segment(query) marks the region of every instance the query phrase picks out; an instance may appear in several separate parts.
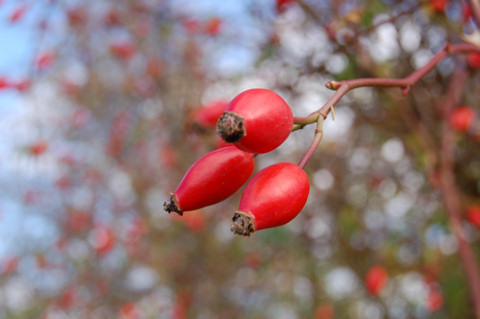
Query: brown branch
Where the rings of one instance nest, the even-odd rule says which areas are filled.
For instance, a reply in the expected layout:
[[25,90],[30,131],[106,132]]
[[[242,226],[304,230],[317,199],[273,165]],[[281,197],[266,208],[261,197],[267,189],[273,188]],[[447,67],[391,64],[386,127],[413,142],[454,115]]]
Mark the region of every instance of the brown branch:
[[435,55],[432,58],[426,65],[416,70],[409,75],[403,78],[363,78],[340,81],[331,81],[326,84],[326,87],[336,91],[334,95],[318,110],[305,117],[295,117],[296,130],[306,125],[311,124],[316,122],[316,116],[321,113],[325,118],[332,109],[343,97],[347,93],[353,89],[361,87],[397,87],[401,88],[403,94],[407,94],[410,88],[415,85],[418,81],[436,67],[440,61],[449,56],[460,53],[476,52],[480,52],[480,47],[469,43],[463,43],[452,45],[447,43],[443,49]]
[[[452,45],[447,43],[443,49],[435,55],[432,58],[426,65],[416,70],[409,75],[403,78],[363,78],[340,81],[331,81],[326,84],[326,87],[337,92],[318,110],[305,117],[295,117],[293,131],[300,129],[309,124],[317,122],[319,117],[326,118],[329,112],[333,111],[334,107],[350,90],[361,87],[397,87],[402,88],[402,93],[407,94],[410,88],[418,82],[423,77],[433,69],[440,61],[449,56],[459,53],[480,52],[480,47],[469,43],[463,43]],[[317,141],[317,133],[313,142],[305,155],[302,159],[301,164],[305,165],[313,154],[321,139]]]
[[315,131],[315,135],[310,147],[309,148],[298,164],[302,169],[304,168],[308,161],[312,156],[316,149],[320,143],[323,137],[323,129],[324,117],[320,115],[317,115],[317,127]]
[[[462,220],[462,207],[459,192],[456,183],[454,169],[454,160],[455,148],[454,133],[446,120],[442,122],[442,135],[440,155],[440,164],[442,183],[441,188],[442,196],[448,216],[451,229],[458,243],[459,255],[465,270],[473,300],[476,318],[480,319],[480,275],[478,265],[472,249],[466,238]],[[460,102],[462,90],[467,77],[466,69],[458,66],[452,78],[443,107],[444,118],[448,118],[451,111]]]

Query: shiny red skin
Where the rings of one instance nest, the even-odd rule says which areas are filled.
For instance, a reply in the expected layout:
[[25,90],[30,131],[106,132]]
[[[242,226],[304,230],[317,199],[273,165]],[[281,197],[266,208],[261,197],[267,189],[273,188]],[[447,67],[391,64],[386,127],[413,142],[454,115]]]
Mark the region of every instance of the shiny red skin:
[[292,163],[282,162],[270,166],[257,173],[249,182],[245,188],[239,206],[239,211],[247,214],[253,217],[256,231],[263,229],[284,225],[296,217],[304,207],[308,198],[310,187],[308,176],[299,166]]
[[181,181],[174,194],[179,207],[183,211],[191,211],[218,203],[231,196],[246,182],[253,172],[254,168],[254,159],[252,154],[243,151],[234,146],[230,146],[215,150],[202,157],[191,166]]
[[480,206],[471,206],[467,209],[466,213],[466,217],[468,221],[477,227],[480,227]]
[[276,93],[267,89],[258,88],[245,91],[239,94],[230,102],[225,111],[228,112],[233,112],[243,117],[245,124],[246,135],[234,144],[244,151],[258,154],[272,151],[283,143],[287,138],[291,132],[294,122],[293,114],[288,104]]
[[365,284],[366,288],[372,295],[377,296],[381,294],[381,292],[385,289],[388,282],[388,274],[385,268],[382,266],[377,265],[370,268],[366,275],[365,280]]
[[449,120],[450,126],[454,129],[458,131],[463,132],[467,131],[471,126],[475,120],[476,116],[476,112],[472,107],[468,106],[462,106],[453,110],[450,115]]
[[206,105],[199,108],[194,111],[194,119],[196,123],[202,127],[207,128],[213,128],[215,127],[219,117],[223,114],[229,102],[225,101],[219,100]]
[[480,67],[480,53],[474,52],[473,53],[469,53],[467,56],[467,65],[473,69],[479,69]]

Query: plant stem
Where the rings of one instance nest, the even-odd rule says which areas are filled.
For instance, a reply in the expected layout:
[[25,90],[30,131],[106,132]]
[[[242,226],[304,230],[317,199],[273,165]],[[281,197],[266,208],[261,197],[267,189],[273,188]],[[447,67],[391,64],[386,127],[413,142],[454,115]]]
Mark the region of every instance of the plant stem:
[[403,78],[363,78],[340,81],[330,81],[325,86],[336,91],[332,97],[318,110],[305,117],[296,117],[294,130],[302,128],[305,126],[316,122],[316,116],[320,114],[326,117],[331,110],[341,99],[348,92],[353,89],[361,87],[397,87],[402,88],[402,93],[407,94],[410,88],[418,82],[423,77],[433,69],[440,61],[449,56],[460,53],[480,52],[480,47],[469,43],[461,43],[452,45],[447,43],[443,50],[434,55],[428,63],[422,67],[416,70],[409,75]]
[[[442,182],[441,189],[442,195],[449,221],[451,229],[458,243],[458,252],[465,270],[473,300],[476,318],[480,319],[480,275],[478,265],[472,249],[469,243],[466,239],[462,216],[461,212],[462,208],[459,192],[455,181],[454,164],[455,145],[454,134],[447,121],[442,122],[442,136],[440,154],[440,165]],[[460,101],[463,87],[467,77],[466,71],[462,68],[458,67],[453,75],[443,107],[444,118],[448,118],[451,111]]]
[[313,139],[312,143],[307,151],[298,164],[303,170],[305,166],[313,154],[320,143],[323,137],[323,129],[324,117],[320,115],[317,115],[317,127],[315,131],[314,139]]

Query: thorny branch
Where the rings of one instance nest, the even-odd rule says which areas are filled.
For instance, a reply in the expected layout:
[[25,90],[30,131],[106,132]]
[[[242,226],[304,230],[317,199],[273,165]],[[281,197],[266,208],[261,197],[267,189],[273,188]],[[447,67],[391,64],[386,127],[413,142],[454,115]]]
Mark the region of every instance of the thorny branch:
[[[364,78],[341,81],[331,81],[326,84],[327,88],[336,91],[332,97],[318,110],[305,117],[295,117],[293,131],[300,129],[309,124],[318,123],[314,138],[309,148],[299,163],[300,167],[304,168],[318,146],[323,136],[323,121],[331,111],[334,116],[333,108],[349,90],[361,87],[398,87],[402,89],[402,94],[407,94],[412,86],[414,85],[437,65],[440,61],[449,56],[460,53],[480,52],[480,47],[466,43],[452,45],[448,44],[425,65],[403,78]],[[446,120],[442,125],[442,139],[440,149],[438,153],[442,179],[441,191],[452,231],[458,241],[459,255],[465,269],[475,308],[476,318],[480,319],[480,272],[472,249],[465,236],[465,230],[462,223],[460,197],[455,181],[453,156],[455,147],[452,130]],[[446,118],[454,106],[458,104],[461,96],[461,90],[466,79],[466,72],[464,68],[458,66],[452,78],[444,105],[444,118]],[[423,135],[428,135],[427,131],[422,131]],[[433,154],[437,150],[428,150]],[[425,143],[432,148],[432,143]],[[431,141],[429,135],[427,141]],[[480,0],[470,0],[475,2]]]

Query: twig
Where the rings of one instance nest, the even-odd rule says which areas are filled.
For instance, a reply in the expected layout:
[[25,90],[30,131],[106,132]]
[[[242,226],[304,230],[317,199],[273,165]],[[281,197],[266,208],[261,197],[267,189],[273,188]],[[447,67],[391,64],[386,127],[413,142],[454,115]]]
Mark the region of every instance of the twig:
[[323,129],[324,117],[320,115],[317,115],[317,127],[315,131],[314,139],[313,139],[312,143],[307,151],[298,164],[302,169],[304,168],[308,161],[312,156],[316,149],[320,143],[323,137]]
[[460,53],[476,52],[480,52],[480,47],[469,43],[463,43],[452,45],[447,43],[443,49],[435,55],[432,58],[426,65],[416,70],[406,77],[402,78],[363,78],[340,81],[331,81],[326,84],[326,87],[337,92],[318,110],[305,117],[295,117],[295,124],[299,124],[293,129],[298,129],[316,122],[316,116],[321,113],[325,118],[331,110],[341,99],[348,92],[353,89],[361,87],[398,87],[402,89],[402,94],[407,94],[411,87],[416,84],[419,80],[432,70],[440,61],[449,56]]

